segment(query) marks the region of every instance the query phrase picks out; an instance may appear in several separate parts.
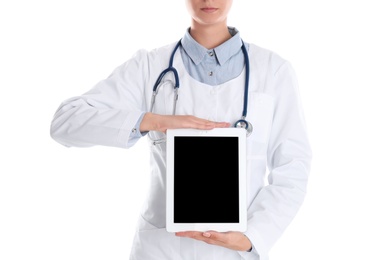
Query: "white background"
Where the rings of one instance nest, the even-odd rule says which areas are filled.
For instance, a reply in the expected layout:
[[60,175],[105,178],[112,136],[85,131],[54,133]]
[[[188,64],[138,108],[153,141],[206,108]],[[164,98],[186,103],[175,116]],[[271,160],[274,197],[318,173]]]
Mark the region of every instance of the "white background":
[[[49,128],[54,112],[64,99],[81,94],[109,75],[113,69],[129,58],[140,48],[152,49],[178,40],[189,25],[189,18],[182,0],[146,0],[136,1],[114,0],[98,1],[94,0],[30,1],[15,0],[0,2],[0,151],[0,260],[42,259],[76,259],[128,259],[136,221],[149,184],[147,144],[145,138],[130,150],[103,147],[83,148],[66,148],[50,139]],[[370,73],[371,47],[369,6],[367,0],[314,0],[310,1],[290,0],[263,0],[259,1],[235,0],[228,24],[238,28],[244,40],[272,50],[289,60],[297,72],[314,156],[307,198],[295,219],[271,251],[271,259],[371,259],[370,244],[370,154],[370,96],[371,78]]]

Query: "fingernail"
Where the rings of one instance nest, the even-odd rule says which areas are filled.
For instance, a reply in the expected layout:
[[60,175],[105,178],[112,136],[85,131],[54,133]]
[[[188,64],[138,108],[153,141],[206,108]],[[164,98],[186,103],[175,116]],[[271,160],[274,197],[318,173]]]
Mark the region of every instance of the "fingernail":
[[206,232],[204,233],[203,234],[204,237],[208,237],[208,239],[211,235],[212,234]]

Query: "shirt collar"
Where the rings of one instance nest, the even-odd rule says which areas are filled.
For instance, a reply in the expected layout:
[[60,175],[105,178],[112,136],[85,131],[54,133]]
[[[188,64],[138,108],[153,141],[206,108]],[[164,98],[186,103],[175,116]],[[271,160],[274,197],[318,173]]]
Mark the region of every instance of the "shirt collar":
[[[228,27],[229,31],[232,36],[230,39],[213,49],[215,53],[218,62],[221,66],[240,50],[242,43],[239,32],[236,28],[232,27]],[[204,58],[210,50],[209,50],[201,45],[193,39],[189,32],[189,27],[181,41],[182,46],[187,54],[192,60],[196,65],[200,64]]]

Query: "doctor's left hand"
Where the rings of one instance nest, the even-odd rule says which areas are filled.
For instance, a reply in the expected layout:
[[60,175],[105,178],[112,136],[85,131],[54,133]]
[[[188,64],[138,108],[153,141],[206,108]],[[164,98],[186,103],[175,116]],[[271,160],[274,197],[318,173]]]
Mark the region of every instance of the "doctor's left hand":
[[176,236],[181,237],[186,237],[191,238],[205,242],[209,244],[221,246],[234,250],[239,251],[247,251],[251,250],[252,246],[251,242],[243,233],[239,232],[223,232],[209,231],[205,232],[189,231],[179,232],[175,233]]

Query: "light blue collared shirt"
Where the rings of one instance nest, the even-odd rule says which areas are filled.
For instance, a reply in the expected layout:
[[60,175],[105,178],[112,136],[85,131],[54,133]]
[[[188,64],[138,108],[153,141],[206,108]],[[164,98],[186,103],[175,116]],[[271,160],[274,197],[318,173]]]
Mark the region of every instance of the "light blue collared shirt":
[[[213,49],[207,49],[194,40],[190,34],[188,28],[182,40],[180,50],[182,59],[186,69],[190,76],[203,83],[214,86],[222,84],[239,76],[243,69],[245,64],[244,56],[241,48],[242,42],[240,35],[237,29],[233,27],[228,27],[229,31],[232,37],[225,42]],[[134,141],[134,139],[140,138],[148,132],[142,133],[139,131],[139,127],[144,115],[143,112],[130,136],[129,140]],[[245,46],[248,50],[248,45]]]
[[229,31],[232,37],[230,39],[213,49],[207,49],[193,39],[188,30],[186,32],[183,38],[180,50],[183,62],[188,73],[195,79],[203,83],[214,86],[217,85],[222,84],[240,75],[245,64],[243,53],[241,49],[242,43],[239,32],[234,27],[229,27]]

